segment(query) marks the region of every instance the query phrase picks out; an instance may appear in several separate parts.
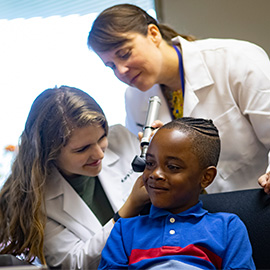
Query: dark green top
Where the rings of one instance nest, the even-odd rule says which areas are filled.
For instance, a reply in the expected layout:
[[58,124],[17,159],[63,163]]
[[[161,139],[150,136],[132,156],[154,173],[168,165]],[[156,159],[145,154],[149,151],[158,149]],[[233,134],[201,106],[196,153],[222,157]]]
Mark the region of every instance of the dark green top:
[[93,212],[102,225],[104,225],[114,216],[114,212],[105,193],[101,184],[98,177],[79,176],[71,180],[67,180],[73,188],[79,195]]

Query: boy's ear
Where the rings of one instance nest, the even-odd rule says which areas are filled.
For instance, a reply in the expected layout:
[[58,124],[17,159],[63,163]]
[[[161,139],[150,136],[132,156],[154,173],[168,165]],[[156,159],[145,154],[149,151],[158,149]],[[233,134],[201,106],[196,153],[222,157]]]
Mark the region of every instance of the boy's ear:
[[204,188],[205,188],[210,185],[213,181],[217,173],[217,170],[215,166],[210,166],[206,168],[204,173],[203,176],[201,183],[201,187]]

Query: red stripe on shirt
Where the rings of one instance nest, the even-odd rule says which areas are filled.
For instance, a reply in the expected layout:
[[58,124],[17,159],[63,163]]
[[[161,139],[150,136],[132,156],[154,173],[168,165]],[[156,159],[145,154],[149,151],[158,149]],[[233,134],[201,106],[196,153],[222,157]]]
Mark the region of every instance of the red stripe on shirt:
[[186,255],[200,258],[207,261],[211,262],[216,268],[221,269],[222,261],[222,259],[211,251],[204,247],[203,247],[196,245],[189,245],[183,248],[175,246],[163,246],[159,248],[154,248],[145,250],[143,249],[133,249],[129,258],[129,264],[133,264],[145,259],[149,259],[154,258],[171,255]]

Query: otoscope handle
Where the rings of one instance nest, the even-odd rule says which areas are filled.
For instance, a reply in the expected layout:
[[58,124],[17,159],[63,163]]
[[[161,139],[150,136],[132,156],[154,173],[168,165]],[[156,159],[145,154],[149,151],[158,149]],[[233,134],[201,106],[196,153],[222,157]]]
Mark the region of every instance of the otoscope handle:
[[136,156],[133,161],[132,163],[132,167],[135,172],[143,172],[145,167],[145,158],[149,143],[153,129],[151,126],[154,121],[158,119],[159,107],[160,109],[161,102],[160,98],[157,96],[153,96],[149,98],[149,103],[147,115],[145,123],[143,130],[143,135],[141,141],[141,153],[140,157]]
[[143,135],[141,140],[142,154],[146,155],[146,150],[148,149],[144,149],[146,144],[148,146],[151,136],[153,129],[151,126],[155,120],[157,120],[161,103],[160,98],[157,96],[152,96],[151,98],[150,96],[149,102],[146,120],[145,123],[143,130]]

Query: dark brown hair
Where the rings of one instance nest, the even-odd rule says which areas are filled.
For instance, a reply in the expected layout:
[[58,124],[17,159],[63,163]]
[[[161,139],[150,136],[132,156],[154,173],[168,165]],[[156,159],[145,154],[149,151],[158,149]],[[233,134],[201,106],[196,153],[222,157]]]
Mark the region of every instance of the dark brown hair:
[[106,9],[100,13],[93,23],[91,30],[88,37],[88,47],[96,52],[103,52],[112,50],[117,48],[123,45],[128,41],[127,34],[131,32],[141,34],[147,37],[148,29],[148,25],[153,24],[157,26],[161,33],[162,37],[167,43],[171,45],[171,39],[179,35],[188,40],[191,41],[195,40],[195,37],[182,35],[178,33],[170,27],[164,24],[160,24],[144,10],[137,6],[129,4],[118,4],[120,5],[115,5]]

